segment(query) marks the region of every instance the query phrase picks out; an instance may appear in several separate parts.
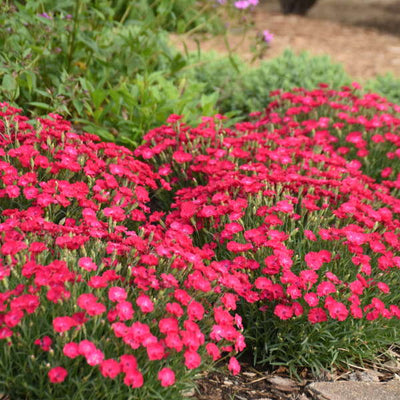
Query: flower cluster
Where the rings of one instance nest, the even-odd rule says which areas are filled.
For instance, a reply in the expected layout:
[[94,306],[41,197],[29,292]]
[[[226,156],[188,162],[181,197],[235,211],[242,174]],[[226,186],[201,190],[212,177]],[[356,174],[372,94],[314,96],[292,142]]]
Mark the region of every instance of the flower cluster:
[[[365,325],[400,319],[396,289],[400,265],[400,200],[397,196],[400,180],[386,163],[399,157],[398,107],[372,94],[359,98],[350,87],[336,93],[323,85],[312,92],[275,93],[277,99],[262,113],[252,113],[252,122],[237,123],[233,129],[224,127],[224,117],[205,118],[197,128],[182,124],[180,115],[171,115],[166,124],[147,133],[143,145],[132,152],[123,147],[99,142],[94,135],[73,133],[68,122],[55,115],[38,120],[39,126],[34,128],[16,109],[2,103],[0,130],[0,204],[2,211],[0,227],[0,338],[9,345],[7,355],[20,354],[20,348],[35,349],[37,359],[43,360],[50,382],[61,383],[72,374],[95,371],[102,380],[117,382],[128,390],[144,390],[156,380],[160,391],[171,389],[191,373],[230,352],[229,368],[235,375],[241,369],[234,355],[246,347],[242,330],[250,327],[248,311],[254,308],[272,324],[280,320],[288,324],[300,321],[312,327],[356,321]],[[377,177],[368,172],[379,168],[378,163],[384,163]]]
[[[2,103],[0,111],[0,202],[1,212],[0,235],[0,340],[10,348],[8,362],[13,363],[13,351],[19,352],[23,345],[28,353],[34,343],[38,358],[46,357],[50,383],[61,383],[71,374],[76,373],[76,362],[89,368],[94,368],[106,379],[119,379],[129,389],[154,385],[154,368],[160,387],[167,388],[189,372],[220,358],[223,353],[242,351],[245,345],[239,316],[231,315],[235,302],[227,304],[219,293],[220,271],[207,265],[214,253],[210,245],[199,247],[194,245],[190,236],[192,227],[178,222],[165,225],[163,212],[152,210],[151,192],[170,189],[170,184],[147,164],[135,158],[128,149],[109,143],[102,143],[95,135],[74,133],[69,123],[56,114],[47,119],[38,119],[36,128],[28,123],[19,110]],[[25,326],[34,326],[27,332]],[[149,369],[149,363],[156,366]]]
[[[259,4],[259,0],[237,0],[239,1],[234,1],[233,4],[234,7],[239,10],[244,10],[252,7],[253,8]],[[219,5],[225,5],[227,4],[227,0],[216,0]]]
[[273,41],[274,37],[274,35],[268,30],[264,30],[262,33],[263,39],[265,42],[265,43],[269,44]]
[[[399,133],[400,119],[400,105],[392,104],[377,94],[369,93],[359,97],[349,86],[340,92],[329,90],[323,83],[320,89],[311,91],[300,89],[289,93],[273,92],[277,99],[269,106],[267,124],[270,119],[278,129],[289,124],[293,130],[301,129],[308,131],[310,135],[327,135],[326,140],[333,147],[337,153],[360,167],[365,174],[372,177],[387,187],[394,189],[394,194],[398,193],[400,186],[400,137]],[[357,83],[353,83],[353,89],[361,89]],[[319,118],[309,118],[315,114]],[[315,145],[319,145],[317,136]]]
[[234,2],[234,6],[238,9],[246,9],[250,7],[254,7],[257,6],[259,1],[257,0],[240,0]]
[[[212,262],[231,275],[223,277],[222,285],[248,304],[256,304],[260,311],[269,315],[270,320],[307,320],[311,324],[348,320],[367,321],[400,319],[400,310],[395,292],[400,265],[400,201],[397,195],[400,187],[400,174],[393,173],[400,163],[387,166],[400,156],[399,107],[373,94],[358,97],[350,87],[336,93],[323,85],[318,89],[309,92],[301,89],[290,93],[273,93],[277,98],[264,113],[253,113],[254,121],[235,124],[235,129],[224,129],[219,115],[214,120],[205,118],[202,126],[192,129],[174,120],[176,136],[172,135],[173,127],[165,127],[149,132],[145,138],[146,143],[136,150],[136,155],[149,159],[175,188],[176,193],[167,222],[192,225],[197,241],[201,232],[201,241],[215,245],[216,260]],[[247,306],[241,308],[246,319]]]

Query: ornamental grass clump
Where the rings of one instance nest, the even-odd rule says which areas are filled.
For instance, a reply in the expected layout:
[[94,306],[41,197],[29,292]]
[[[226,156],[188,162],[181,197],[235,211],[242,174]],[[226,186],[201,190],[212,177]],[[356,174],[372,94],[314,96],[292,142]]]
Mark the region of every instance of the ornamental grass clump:
[[[135,159],[128,149],[109,143],[102,143],[95,135],[74,133],[69,123],[57,115],[38,119],[35,126],[30,125],[25,117],[18,114],[19,110],[2,103],[0,130],[0,204],[1,208],[0,277],[0,363],[1,367],[0,392],[8,394],[12,399],[105,399],[111,392],[114,399],[182,399],[184,391],[192,386],[194,375],[224,355],[243,350],[244,346],[240,317],[229,312],[234,308],[229,293],[224,297],[218,283],[220,271],[205,266],[214,255],[212,246],[195,247],[190,236],[193,227],[177,222],[165,226],[164,213],[150,210],[149,191],[162,187],[169,190],[169,184],[147,164]],[[229,367],[236,374],[239,367],[235,358],[231,357]]]
[[242,317],[249,351],[256,361],[288,366],[294,374],[298,367],[309,367],[315,371],[332,366],[372,359],[387,346],[399,341],[400,296],[397,290],[400,264],[400,200],[397,196],[400,180],[396,172],[399,166],[399,130],[398,107],[375,95],[357,96],[349,87],[337,92],[323,86],[315,91],[299,90],[293,93],[276,93],[277,97],[264,113],[253,114],[254,121],[236,124],[235,129],[224,129],[218,116],[215,121],[206,118],[201,126],[193,128],[180,124],[178,117],[173,118],[174,124],[151,132],[145,137],[146,143],[135,151],[137,155],[152,161],[176,192],[167,220],[193,226],[193,241],[200,246],[207,244],[215,247],[215,258],[211,264],[222,271],[230,272],[220,280],[221,287],[240,298],[239,313]]

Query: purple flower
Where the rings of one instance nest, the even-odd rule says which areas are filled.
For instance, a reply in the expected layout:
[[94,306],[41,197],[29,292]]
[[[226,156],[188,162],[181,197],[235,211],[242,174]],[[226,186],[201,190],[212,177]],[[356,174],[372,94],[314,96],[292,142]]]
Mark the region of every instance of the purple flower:
[[260,0],[241,0],[235,2],[234,5],[237,9],[246,9],[251,6],[255,6],[258,5],[259,1]]
[[50,15],[45,12],[42,13],[38,15],[44,18],[51,20],[52,18]]
[[264,30],[263,33],[263,37],[265,42],[269,44],[270,43],[273,41],[274,37],[274,35],[268,30]]
[[238,9],[247,9],[249,6],[250,5],[248,1],[246,0],[242,0],[240,1],[236,1],[234,4],[234,6]]

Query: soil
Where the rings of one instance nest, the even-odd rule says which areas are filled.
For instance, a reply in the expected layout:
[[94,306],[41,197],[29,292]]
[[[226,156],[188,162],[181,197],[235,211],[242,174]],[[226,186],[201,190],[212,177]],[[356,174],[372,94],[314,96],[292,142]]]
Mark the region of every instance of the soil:
[[394,346],[395,352],[391,350],[393,359],[389,360],[385,357],[378,357],[375,363],[365,363],[363,367],[354,365],[347,370],[322,371],[318,376],[313,375],[305,368],[300,372],[298,378],[290,377],[286,368],[282,367],[271,369],[254,368],[249,364],[241,362],[242,371],[234,377],[227,372],[226,365],[222,365],[214,371],[201,377],[197,382],[197,390],[189,395],[189,399],[194,400],[315,400],[315,394],[312,390],[310,384],[316,382],[330,382],[347,381],[381,383],[390,381],[394,379],[400,379],[400,348]]
[[[313,55],[329,55],[333,61],[342,63],[348,74],[361,83],[368,79],[383,74],[390,73],[400,78],[400,0],[319,0],[305,17],[279,14],[279,0],[263,0],[255,9],[252,15],[255,23],[244,36],[241,28],[236,25],[229,28],[227,36],[227,41],[231,50],[248,60],[253,58],[251,47],[257,34],[267,29],[274,35],[274,40],[262,59],[267,59],[279,56],[287,47],[296,52],[306,51]],[[224,37],[213,37],[199,36],[195,38],[186,36],[172,36],[171,41],[182,49],[197,50],[199,41],[202,51],[214,50],[221,54],[229,52]]]
[[[171,35],[171,42],[183,50],[197,51],[199,43],[202,51],[213,50],[220,54],[228,53],[227,42],[230,49],[249,61],[254,57],[251,47],[257,34],[267,29],[274,35],[274,40],[262,59],[269,59],[279,55],[288,48],[297,53],[305,51],[313,55],[328,55],[335,62],[342,63],[347,73],[361,83],[378,75],[390,73],[400,79],[400,0],[319,0],[305,17],[280,14],[279,0],[263,0],[253,13],[254,24],[245,36],[239,26],[229,25],[226,38],[201,36],[194,37]],[[312,376],[305,370],[301,381],[290,379],[285,368],[268,371],[255,369],[244,363],[242,372],[238,376],[234,377],[219,369],[199,379],[198,390],[190,397],[197,400],[304,400],[311,399],[312,395],[307,392],[307,385],[314,381],[323,380],[332,381],[345,379],[367,381],[372,380],[385,381],[393,378],[395,372],[389,369],[356,367],[351,371],[343,371],[318,377]],[[400,367],[396,372],[400,374]]]

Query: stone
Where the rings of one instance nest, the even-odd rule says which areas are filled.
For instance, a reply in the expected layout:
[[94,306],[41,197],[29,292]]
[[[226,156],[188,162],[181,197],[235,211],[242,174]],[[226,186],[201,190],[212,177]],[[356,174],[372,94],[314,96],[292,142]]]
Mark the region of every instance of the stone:
[[183,397],[187,397],[189,398],[194,396],[195,394],[195,389],[188,389],[190,390],[186,390],[181,392]]
[[311,384],[306,387],[307,392],[311,395],[314,400],[400,400],[400,381],[396,380],[390,380],[392,381],[382,383],[368,382],[343,381],[331,382],[316,382]]

